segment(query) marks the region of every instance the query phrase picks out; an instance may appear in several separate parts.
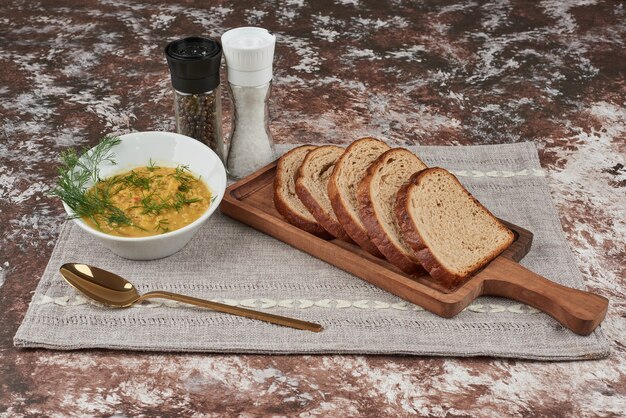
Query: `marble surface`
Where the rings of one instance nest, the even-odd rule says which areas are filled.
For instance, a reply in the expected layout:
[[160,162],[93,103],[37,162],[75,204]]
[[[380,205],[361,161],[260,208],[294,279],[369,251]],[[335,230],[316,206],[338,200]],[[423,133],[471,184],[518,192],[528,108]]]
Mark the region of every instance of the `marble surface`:
[[[626,410],[626,262],[626,52],[626,4],[618,1],[445,1],[429,4],[351,0],[308,2],[302,0],[270,1],[254,5],[241,1],[192,2],[78,1],[2,2],[0,13],[0,416],[74,415],[293,416],[515,416],[621,416]],[[508,360],[357,356],[262,356],[149,354],[101,351],[65,352],[14,349],[11,342],[53,247],[64,216],[61,204],[45,193],[53,184],[58,153],[66,148],[92,146],[106,133],[123,133],[135,130],[174,130],[172,95],[162,49],[168,40],[192,34],[218,36],[230,27],[260,25],[278,34],[272,102],[272,131],[277,142],[315,142],[343,143],[365,134],[386,138],[394,144],[430,144],[449,145],[536,142],[567,239],[589,288],[612,301],[603,328],[612,342],[612,356],[602,361],[547,363]]]

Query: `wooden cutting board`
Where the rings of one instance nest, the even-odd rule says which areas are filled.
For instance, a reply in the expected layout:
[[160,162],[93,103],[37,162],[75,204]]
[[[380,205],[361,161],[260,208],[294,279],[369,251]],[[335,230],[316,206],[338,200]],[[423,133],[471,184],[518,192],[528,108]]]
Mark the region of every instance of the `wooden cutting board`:
[[569,329],[581,335],[589,335],[604,319],[608,305],[608,300],[592,293],[566,287],[553,282],[526,269],[517,263],[529,252],[533,237],[532,233],[518,226],[502,221],[515,233],[516,239],[512,245],[486,267],[455,289],[449,290],[440,286],[429,275],[417,276],[407,275],[386,261],[371,255],[357,246],[337,239],[325,240],[308,233],[286,222],[276,210],[273,201],[273,185],[276,169],[276,161],[228,187],[220,207],[223,213],[333,265],[442,317],[452,317],[460,312],[479,296],[484,295],[502,296],[524,303],[548,313]]

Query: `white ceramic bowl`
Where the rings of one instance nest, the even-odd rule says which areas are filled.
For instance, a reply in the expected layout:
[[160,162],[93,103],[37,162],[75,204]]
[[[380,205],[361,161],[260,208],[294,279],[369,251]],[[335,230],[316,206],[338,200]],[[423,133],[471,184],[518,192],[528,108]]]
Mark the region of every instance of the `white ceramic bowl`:
[[[167,257],[182,249],[218,207],[224,195],[227,180],[224,166],[218,156],[208,147],[195,139],[179,134],[167,132],[138,132],[120,136],[121,142],[113,148],[115,165],[108,162],[102,163],[99,167],[101,179],[117,173],[141,166],[147,166],[151,158],[157,165],[174,167],[181,164],[187,165],[193,174],[201,176],[215,198],[205,213],[192,223],[180,229],[155,236],[131,238],[108,235],[93,228],[77,217],[73,221],[85,231],[96,238],[106,247],[121,257],[137,260],[149,260]],[[73,216],[73,211],[63,202],[67,214]]]

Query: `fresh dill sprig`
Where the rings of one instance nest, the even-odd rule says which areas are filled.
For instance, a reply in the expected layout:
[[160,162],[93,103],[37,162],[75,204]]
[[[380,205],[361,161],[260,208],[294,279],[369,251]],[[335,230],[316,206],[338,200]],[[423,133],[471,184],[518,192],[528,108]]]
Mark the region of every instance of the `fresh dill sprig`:
[[188,166],[189,165],[180,165],[175,168],[175,172],[171,175],[179,184],[178,191],[185,193],[191,189],[190,183],[195,180]]
[[[116,175],[111,177],[101,180],[102,184],[102,189],[107,191],[110,196],[114,196],[124,189],[126,188],[123,177],[119,175]],[[117,185],[117,188],[113,188]]]
[[151,181],[150,177],[144,177],[132,170],[130,174],[123,177],[122,181],[128,185],[145,190],[149,190]]
[[189,204],[201,201],[203,199],[197,198],[187,198],[183,193],[179,192],[177,193],[176,193],[173,200],[172,207],[178,211],[186,204]]
[[158,233],[159,230],[161,233],[165,233],[170,231],[169,226],[168,228],[169,222],[169,220],[167,219],[160,219],[155,229]]
[[108,224],[115,227],[118,226],[125,226],[132,225],[132,220],[128,217],[124,211],[119,208],[113,206],[109,207],[109,211],[106,217]]
[[175,168],[175,172],[171,175],[175,176],[173,177],[185,175],[183,176],[190,176],[191,170],[190,172],[189,165],[184,164],[180,164]]
[[154,197],[154,193],[152,193],[143,197],[140,202],[142,205],[138,206],[143,208],[142,214],[150,214],[159,215],[163,211],[168,209],[172,206],[164,200],[161,196],[156,196],[162,201],[158,202]]
[[159,168],[151,158],[150,157],[148,166],[146,167],[148,171],[152,172],[153,171],[158,168]]
[[173,178],[180,182],[185,182],[189,181],[193,179],[193,177],[190,170],[188,165],[178,165],[175,169],[174,173],[171,174]]
[[74,218],[87,217],[95,221],[95,216],[103,214],[111,204],[107,199],[103,199],[101,194],[97,190],[92,193],[87,193],[87,185],[91,182],[96,183],[99,179],[99,165],[106,161],[115,164],[114,155],[111,151],[114,146],[118,145],[121,141],[118,137],[107,136],[89,152],[85,152],[80,158],[75,149],[64,151],[61,156],[62,164],[58,171],[59,176],[56,187],[51,190],[50,194],[58,197],[66,203],[75,213]]

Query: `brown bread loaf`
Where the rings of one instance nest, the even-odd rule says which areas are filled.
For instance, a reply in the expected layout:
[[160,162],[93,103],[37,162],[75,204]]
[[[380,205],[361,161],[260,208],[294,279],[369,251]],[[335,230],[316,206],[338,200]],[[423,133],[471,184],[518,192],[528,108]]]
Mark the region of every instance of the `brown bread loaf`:
[[289,223],[317,236],[327,239],[331,237],[329,233],[321,226],[317,222],[313,216],[303,204],[298,197],[295,190],[295,178],[302,163],[308,152],[318,147],[309,145],[305,145],[293,149],[282,156],[279,160],[276,170],[276,175],[274,183],[274,203],[277,210]]
[[455,176],[441,168],[429,168],[413,175],[409,183],[401,188],[397,196],[396,212],[397,220],[405,240],[416,252],[417,258],[424,268],[445,287],[453,288],[495,258],[513,242],[515,235],[507,228],[469,193],[461,184]]
[[332,235],[345,241],[352,242],[339,222],[332,208],[328,194],[328,182],[336,162],[343,154],[345,150],[344,148],[332,145],[318,147],[308,153],[299,169],[296,177],[295,188],[297,195],[318,223]]
[[423,273],[424,269],[420,265],[414,250],[405,243],[396,220],[395,209],[397,194],[401,187],[407,183],[413,174],[428,167],[414,154],[405,148],[395,148],[384,153],[369,167],[367,176],[361,181],[357,194],[359,205],[359,213],[372,241],[386,258],[390,262],[408,274]]
[[372,243],[358,212],[357,191],[358,185],[365,176],[368,168],[380,155],[391,148],[384,142],[374,138],[366,137],[353,142],[346,150],[336,163],[328,184],[328,192],[332,207],[339,222],[350,237],[362,248],[375,256],[382,257],[382,255],[376,246]]

